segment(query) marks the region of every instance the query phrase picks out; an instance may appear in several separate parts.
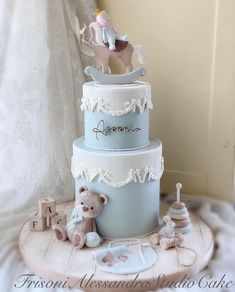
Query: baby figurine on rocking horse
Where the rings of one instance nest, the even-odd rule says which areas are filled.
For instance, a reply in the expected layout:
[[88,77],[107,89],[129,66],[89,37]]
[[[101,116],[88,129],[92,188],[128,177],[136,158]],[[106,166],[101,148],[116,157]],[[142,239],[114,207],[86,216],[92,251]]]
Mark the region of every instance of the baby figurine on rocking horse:
[[[95,68],[90,66],[85,69],[85,73],[90,76],[96,81],[103,83],[115,83],[120,84],[133,82],[140,76],[146,75],[144,68],[139,68],[133,71],[132,59],[132,55],[135,50],[137,53],[139,62],[142,64],[144,63],[144,57],[143,46],[139,45],[134,47],[129,43],[127,35],[122,36],[117,33],[115,29],[111,26],[111,21],[109,16],[107,12],[103,11],[97,10],[96,17],[96,22],[92,22],[88,25],[84,23],[84,27],[79,31],[82,36],[82,45],[88,50],[93,50],[94,54],[102,68],[102,72],[101,72]],[[118,74],[114,75],[110,74],[109,61],[110,58],[119,58],[122,62],[126,68],[126,74]]]

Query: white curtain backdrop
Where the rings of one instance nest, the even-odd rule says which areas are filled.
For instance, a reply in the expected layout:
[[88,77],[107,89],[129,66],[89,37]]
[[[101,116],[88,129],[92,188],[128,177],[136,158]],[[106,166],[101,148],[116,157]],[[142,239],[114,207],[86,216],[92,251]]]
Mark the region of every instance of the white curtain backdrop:
[[0,0],[0,233],[0,285],[1,291],[9,291],[14,290],[14,282],[17,276],[26,271],[17,248],[17,238],[20,226],[37,204],[38,198],[47,195],[51,195],[59,201],[64,201],[74,197],[73,180],[70,169],[70,164],[73,140],[82,134],[82,116],[79,110],[80,101],[84,79],[83,69],[85,65],[94,61],[80,52],[73,28],[74,14],[78,17],[80,23],[91,21],[96,7],[94,0]]
[[81,134],[82,130],[81,115],[78,116],[82,85],[84,81],[83,66],[89,59],[80,53],[74,32],[70,24],[71,15],[76,12],[83,22],[90,22],[95,6],[93,1],[29,0],[2,0],[0,5],[0,47],[1,51],[0,58],[0,98],[0,188],[1,212],[18,209],[34,204],[41,195],[55,195],[60,201],[73,197],[73,181],[70,170],[70,160],[73,140]]

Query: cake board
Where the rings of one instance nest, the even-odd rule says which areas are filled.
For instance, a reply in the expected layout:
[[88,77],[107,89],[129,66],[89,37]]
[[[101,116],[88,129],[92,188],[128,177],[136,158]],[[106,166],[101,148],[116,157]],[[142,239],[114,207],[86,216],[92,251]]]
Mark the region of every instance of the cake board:
[[[196,262],[190,267],[181,266],[177,261],[177,254],[175,249],[163,250],[158,246],[156,246],[157,260],[153,267],[137,274],[120,275],[103,272],[97,268],[93,254],[94,249],[90,248],[84,248],[80,250],[76,250],[69,241],[61,242],[56,239],[53,231],[50,228],[42,232],[30,231],[28,221],[24,224],[21,230],[19,238],[19,249],[26,264],[32,272],[41,277],[56,284],[61,285],[58,287],[71,287],[80,289],[82,291],[152,291],[159,288],[160,283],[163,288],[161,275],[165,276],[165,283],[168,281],[181,281],[185,276],[189,277],[195,275],[207,265],[213,253],[214,241],[213,235],[207,224],[195,214],[191,213],[191,216],[193,228],[192,232],[185,235],[185,239],[183,246],[193,248],[197,254]],[[71,201],[57,205],[58,210],[62,210],[69,215],[70,215],[74,205],[74,201]],[[168,207],[165,203],[161,203],[161,214],[164,215]],[[142,241],[146,241],[149,236],[142,237]],[[105,288],[98,288],[97,285],[105,285]],[[109,245],[107,239],[102,246]]]

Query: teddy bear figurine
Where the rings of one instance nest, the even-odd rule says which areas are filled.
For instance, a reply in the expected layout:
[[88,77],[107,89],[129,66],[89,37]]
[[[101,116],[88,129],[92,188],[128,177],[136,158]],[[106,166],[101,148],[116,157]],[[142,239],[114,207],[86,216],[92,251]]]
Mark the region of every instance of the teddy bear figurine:
[[115,45],[116,40],[120,41],[124,41],[127,42],[128,40],[128,39],[127,35],[122,35],[124,36],[119,35],[111,25],[111,22],[109,14],[105,11],[100,11],[98,8],[97,13],[96,20],[98,24],[102,27],[102,36],[103,42],[109,46],[109,50],[113,50],[112,51],[116,49],[116,43]]
[[55,232],[56,238],[61,241],[68,239],[70,240],[76,249],[81,249],[85,245],[90,247],[94,247],[100,244],[101,239],[97,232],[95,218],[101,211],[104,205],[107,204],[108,200],[107,196],[96,192],[89,191],[86,186],[81,186],[78,194],[75,201],[75,206],[71,216],[70,220],[66,226],[61,224],[57,224],[52,227]]

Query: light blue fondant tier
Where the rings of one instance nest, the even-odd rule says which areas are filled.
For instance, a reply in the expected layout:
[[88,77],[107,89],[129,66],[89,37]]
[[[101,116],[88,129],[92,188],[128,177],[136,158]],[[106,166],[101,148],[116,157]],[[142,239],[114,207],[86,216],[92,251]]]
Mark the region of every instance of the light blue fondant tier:
[[122,150],[137,149],[145,146],[149,144],[149,112],[153,107],[151,99],[151,85],[145,82],[135,82],[128,84],[100,84],[96,82],[86,82],[83,86],[83,94],[81,108],[85,116],[85,144],[90,147],[95,149],[112,150]]
[[138,108],[135,112],[130,112],[124,115],[120,116],[113,116],[105,114],[106,113],[96,111],[92,112],[85,112],[85,144],[89,147],[97,149],[110,150],[127,150],[136,149],[147,146],[149,143],[149,110],[145,110],[144,112],[140,114]]
[[76,195],[78,195],[78,190],[80,186],[85,185],[92,190],[107,195],[108,199],[108,203],[104,206],[102,211],[97,218],[97,223],[100,234],[106,238],[121,238],[142,236],[151,232],[158,226],[159,206],[159,197],[160,179],[163,172],[162,144],[159,140],[151,139],[148,146],[137,150],[123,151],[108,151],[92,149],[84,145],[84,137],[81,137],[73,143],[72,171],[76,184]]
[[126,238],[143,236],[154,231],[158,225],[159,211],[159,194],[160,180],[158,180],[142,183],[138,183],[132,182],[121,188],[114,188],[96,180],[91,182],[81,178],[75,180],[76,191],[76,195],[78,195],[78,190],[80,186],[85,185],[90,189],[107,195],[109,200],[106,206],[104,206],[102,211],[96,219],[99,234],[106,238]]

